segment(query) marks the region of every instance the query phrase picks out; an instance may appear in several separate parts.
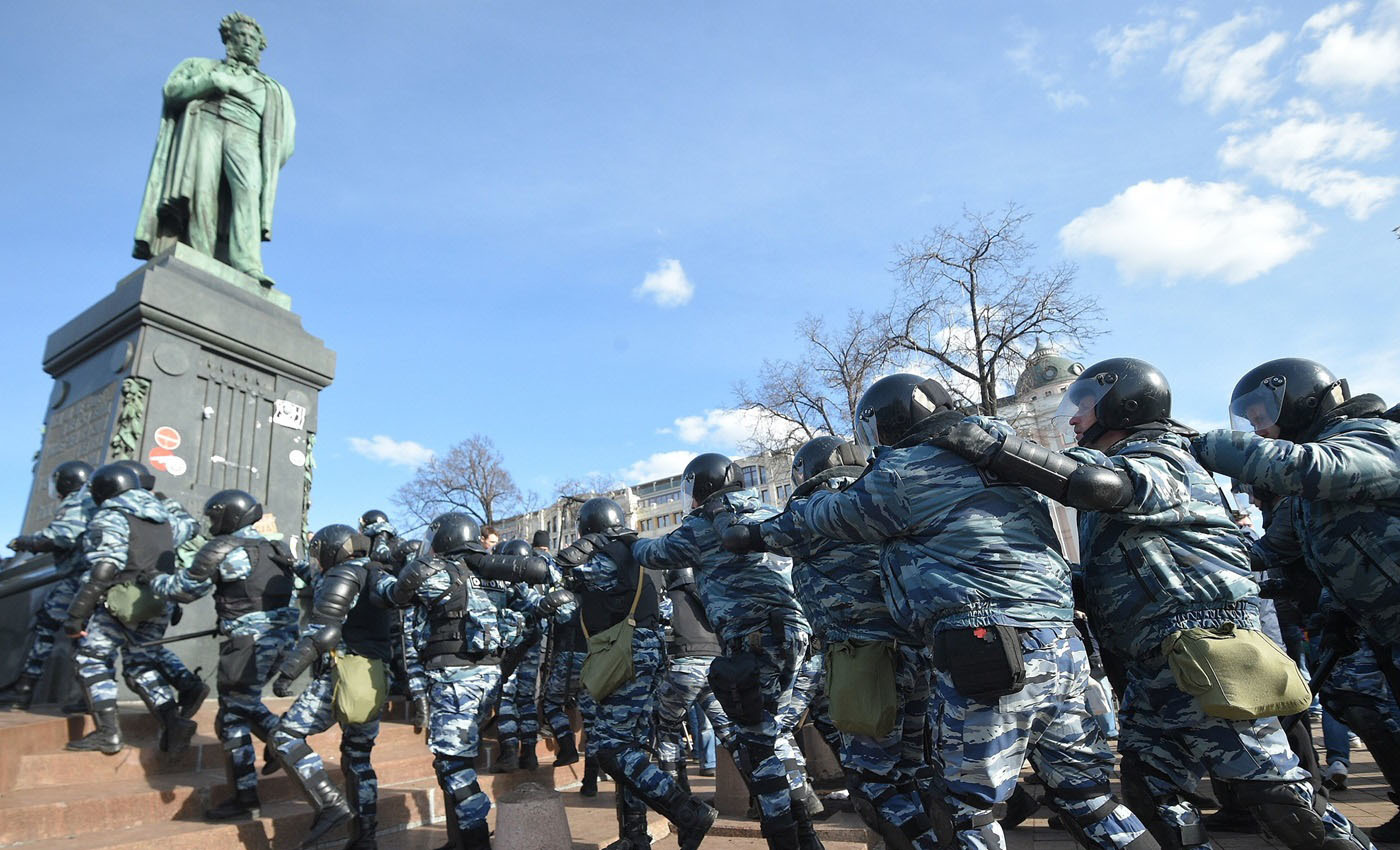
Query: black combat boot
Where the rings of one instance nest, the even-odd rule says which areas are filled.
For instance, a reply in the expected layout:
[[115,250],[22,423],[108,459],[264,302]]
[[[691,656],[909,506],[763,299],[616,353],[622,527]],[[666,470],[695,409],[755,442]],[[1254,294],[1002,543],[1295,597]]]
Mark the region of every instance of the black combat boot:
[[[303,791],[317,810],[317,814],[301,844],[301,848],[312,848],[328,833],[351,818],[352,811],[344,796],[332,782],[323,769],[304,781]],[[289,775],[295,775],[295,770],[288,770]]]
[[10,685],[0,692],[0,708],[11,708],[21,710],[27,710],[32,703],[35,687],[38,681],[38,677],[26,674],[22,674]]
[[182,716],[178,704],[170,701],[157,709],[157,716],[160,722],[159,750],[172,757],[177,757],[186,752],[197,729],[197,723]]
[[599,764],[594,756],[586,756],[584,762],[584,773],[579,793],[585,797],[595,797],[598,792]]
[[797,832],[799,850],[825,850],[823,843],[816,832],[813,818],[803,794],[801,799],[792,799],[790,805]]
[[447,808],[446,819],[447,843],[432,850],[460,850],[464,846],[462,833],[460,829],[455,807],[451,805],[449,799]]
[[230,799],[205,811],[204,816],[207,820],[218,821],[260,816],[260,801],[258,792],[254,789],[237,789]]
[[177,688],[177,702],[180,716],[188,720],[195,716],[210,693],[210,686],[192,672],[185,679]]
[[501,774],[511,772],[519,769],[519,743],[514,740],[505,740],[500,742],[500,754],[498,759],[492,766],[490,772],[494,774]]
[[761,822],[760,830],[770,850],[800,850],[797,827],[794,817],[790,812],[775,818],[766,818]]
[[539,767],[539,763],[536,751],[538,741],[533,739],[529,740],[521,739],[518,762],[519,769],[532,771]]
[[1038,810],[1041,804],[1039,800],[1028,791],[1023,783],[1017,783],[1012,795],[1005,804],[1005,813],[997,820],[1004,830],[1014,829]]
[[639,795],[645,803],[672,822],[675,827],[679,850],[696,850],[718,817],[718,812],[698,798],[681,790],[678,786],[672,786],[670,791],[663,795]]
[[460,832],[460,842],[456,846],[462,850],[491,850],[489,826],[484,821],[468,825],[462,828]]
[[552,766],[559,767],[577,763],[580,758],[574,733],[571,729],[566,735],[556,735],[557,752]]
[[351,838],[342,850],[377,850],[377,818],[373,816],[365,816],[361,815],[354,818],[350,823],[349,833]]
[[124,747],[118,719],[118,709],[114,703],[94,710],[95,730],[82,738],[67,743],[66,749],[78,751],[99,751],[109,755],[119,753]]
[[619,837],[617,841],[606,846],[603,850],[651,850],[651,840],[647,830],[647,806],[625,786],[619,786],[615,798]]

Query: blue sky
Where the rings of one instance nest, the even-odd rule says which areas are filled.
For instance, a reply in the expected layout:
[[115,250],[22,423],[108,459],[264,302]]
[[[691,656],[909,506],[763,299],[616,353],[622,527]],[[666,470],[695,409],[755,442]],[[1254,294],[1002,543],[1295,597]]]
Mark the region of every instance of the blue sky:
[[[1336,4],[1198,4],[704,3],[306,2],[243,6],[267,31],[263,68],[288,87],[297,108],[297,151],[281,175],[274,241],[264,246],[265,263],[312,331],[339,353],[337,381],[322,395],[312,527],[384,506],[418,460],[477,431],[492,436],[522,488],[548,496],[557,480],[602,472],[634,480],[676,471],[690,453],[735,448],[734,382],[754,377],[761,360],[795,354],[794,323],[804,314],[884,307],[892,294],[894,247],[974,209],[1023,205],[1041,266],[1076,261],[1082,290],[1099,298],[1107,331],[1084,358],[1130,355],[1156,362],[1171,378],[1181,419],[1222,425],[1229,391],[1244,370],[1276,355],[1314,356],[1363,389],[1400,401],[1399,203],[1400,0]],[[0,514],[20,519],[50,380],[39,368],[45,337],[138,265],[128,256],[166,74],[187,55],[222,56],[216,26],[228,5],[183,2],[22,4],[10,11],[0,57],[8,130],[0,139],[9,329],[0,339],[9,415],[0,420]]]

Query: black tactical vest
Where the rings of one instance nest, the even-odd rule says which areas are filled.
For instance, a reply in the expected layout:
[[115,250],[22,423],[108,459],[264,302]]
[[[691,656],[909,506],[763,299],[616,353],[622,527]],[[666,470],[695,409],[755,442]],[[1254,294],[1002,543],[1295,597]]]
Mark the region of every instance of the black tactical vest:
[[[626,618],[637,590],[638,564],[632,556],[628,545],[620,541],[613,541],[603,551],[617,566],[619,573],[619,587],[609,591],[586,589],[576,595],[587,634],[594,635],[622,622]],[[652,574],[645,574],[643,586],[633,618],[637,628],[656,629],[659,624],[659,594]]]
[[176,564],[172,530],[169,524],[126,514],[129,531],[126,565],[117,578],[117,583],[149,579],[158,574],[173,574]]
[[428,635],[420,656],[426,668],[433,669],[499,663],[502,649],[496,605],[483,589],[480,580],[466,568],[456,563],[448,563],[445,568],[451,577],[451,584],[442,594],[432,599],[427,606]]
[[362,583],[355,605],[349,613],[342,627],[342,638],[350,652],[362,657],[387,661],[391,660],[391,622],[392,612],[374,601],[371,589],[378,577],[378,570],[367,563],[359,568],[363,574]]
[[566,622],[561,623],[556,621],[551,624],[550,649],[554,653],[565,652],[586,652],[588,646],[580,625],[580,615],[576,605],[572,614]]
[[215,598],[216,613],[220,620],[232,620],[251,613],[288,607],[295,591],[292,579],[284,569],[273,561],[269,554],[273,551],[273,543],[265,539],[249,539],[240,545],[250,561],[251,569],[248,577],[237,581],[219,581]]
[[668,591],[673,605],[670,640],[668,650],[671,657],[701,656],[720,656],[722,652],[717,638],[694,591],[693,586],[684,586]]

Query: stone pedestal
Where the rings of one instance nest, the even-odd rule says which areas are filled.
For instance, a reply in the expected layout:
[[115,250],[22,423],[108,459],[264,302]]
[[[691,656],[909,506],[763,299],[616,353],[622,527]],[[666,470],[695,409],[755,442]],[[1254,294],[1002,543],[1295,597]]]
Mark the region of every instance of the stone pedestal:
[[554,850],[571,847],[573,842],[563,799],[558,791],[534,782],[525,782],[496,800],[497,821],[492,846],[496,850]]
[[739,770],[728,750],[723,747],[716,747],[716,777],[715,782],[716,790],[713,805],[724,817],[744,818],[748,812],[749,797],[747,787]]
[[[292,539],[302,533],[309,501],[317,418],[317,395],[334,377],[335,353],[302,328],[300,317],[290,311],[290,298],[183,245],[176,245],[120,281],[113,292],[49,335],[42,366],[55,380],[45,417],[45,432],[23,526],[25,534],[45,526],[57,505],[47,494],[49,476],[60,462],[78,458],[96,465],[127,458],[139,460],[155,472],[157,490],[180,501],[197,518],[210,494],[231,488],[247,490],[263,502],[269,528]],[[26,612],[45,593],[41,590],[0,602],[0,676],[14,673],[26,645]],[[217,662],[212,639],[172,644],[177,654],[211,674]],[[206,599],[191,607],[172,635],[213,626],[212,604]],[[66,666],[45,679],[68,682]]]

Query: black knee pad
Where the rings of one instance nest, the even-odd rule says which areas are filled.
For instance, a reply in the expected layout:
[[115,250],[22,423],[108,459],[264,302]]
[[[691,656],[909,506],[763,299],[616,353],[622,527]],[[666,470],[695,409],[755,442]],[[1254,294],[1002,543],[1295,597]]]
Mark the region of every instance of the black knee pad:
[[1326,798],[1318,793],[1310,806],[1301,792],[1300,783],[1286,782],[1262,782],[1231,780],[1229,784],[1238,803],[1250,810],[1269,831],[1291,848],[1321,847],[1326,838],[1326,828],[1320,814],[1326,811]]

